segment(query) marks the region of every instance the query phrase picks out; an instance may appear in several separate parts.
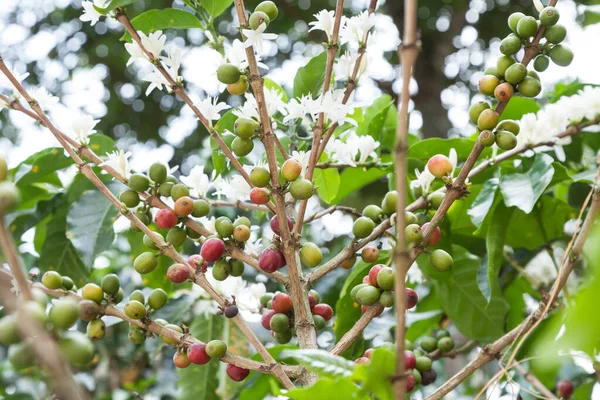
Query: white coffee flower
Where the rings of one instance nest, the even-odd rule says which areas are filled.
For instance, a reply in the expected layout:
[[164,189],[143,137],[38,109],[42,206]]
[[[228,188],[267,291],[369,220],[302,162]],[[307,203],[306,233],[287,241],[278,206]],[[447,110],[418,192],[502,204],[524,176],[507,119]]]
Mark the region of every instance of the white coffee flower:
[[180,179],[183,183],[191,189],[192,193],[199,197],[205,197],[210,187],[210,180],[208,175],[204,173],[204,165],[197,165],[192,168],[188,176],[181,176]]
[[89,135],[96,133],[95,127],[100,120],[94,120],[92,116],[88,115],[77,115],[72,118],[70,126],[68,129],[68,133],[74,138],[82,145],[89,145]]
[[220,112],[230,108],[230,106],[224,102],[218,102],[218,97],[207,97],[200,102],[195,104],[202,114],[208,121],[211,127],[213,120],[219,120],[221,117]]
[[263,22],[256,30],[247,29],[243,29],[242,32],[246,39],[243,43],[244,48],[253,47],[258,53],[262,53],[262,44],[264,40],[275,40],[279,35],[272,33],[264,33],[267,27],[266,23]]
[[118,172],[122,178],[127,179],[130,174],[130,169],[128,160],[131,155],[131,151],[126,153],[121,150],[106,154],[109,158],[98,166],[108,165]]

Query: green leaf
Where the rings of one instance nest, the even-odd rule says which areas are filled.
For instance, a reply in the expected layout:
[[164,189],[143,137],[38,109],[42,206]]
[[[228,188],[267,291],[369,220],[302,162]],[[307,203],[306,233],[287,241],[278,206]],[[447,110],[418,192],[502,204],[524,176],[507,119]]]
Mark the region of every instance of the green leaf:
[[496,192],[500,182],[499,178],[493,178],[487,181],[486,181],[481,190],[475,199],[471,207],[467,212],[475,226],[479,228],[482,224],[493,204]]
[[586,26],[600,23],[600,13],[589,10],[585,10],[584,12],[583,19],[583,26]]
[[351,376],[353,374],[355,364],[340,356],[334,355],[325,350],[313,349],[300,349],[298,350],[286,350],[281,353],[281,357],[287,357],[295,359],[301,365],[318,374],[320,377],[325,376],[330,378],[347,377]]
[[326,169],[315,169],[313,180],[314,184],[317,188],[318,196],[326,203],[330,205],[337,195],[340,187],[340,176],[338,170],[335,168],[330,168]]
[[360,364],[356,367],[356,371],[353,378],[362,382],[362,393],[375,395],[378,400],[391,400],[394,398],[392,389],[391,378],[394,374],[395,370],[396,357],[393,351],[387,348],[382,347],[374,350],[371,357],[371,362],[368,364]]
[[[429,138],[417,142],[409,148],[408,157],[415,158],[426,161],[434,155],[439,154],[448,155],[449,149],[453,147],[456,151],[459,160],[463,160],[467,158],[471,151],[475,143],[475,139],[465,138],[453,138],[449,139],[435,138]],[[487,149],[483,152],[491,152],[491,150]]]
[[363,119],[357,127],[356,132],[358,136],[368,135],[372,136],[375,140],[380,141],[383,134],[383,130],[389,110],[393,103],[393,98],[389,95],[385,94],[376,99],[371,105],[366,108]]
[[108,12],[113,10],[118,7],[122,7],[133,3],[138,0],[112,0],[107,3],[104,7],[104,8],[96,6],[94,6],[98,11],[104,14],[108,13]]
[[102,156],[113,151],[117,150],[116,144],[112,138],[108,136],[101,134],[94,134],[89,136],[89,148],[94,151],[97,155]]
[[[74,203],[70,205],[67,217],[67,235],[80,255],[83,262],[91,268],[97,255],[108,249],[115,239],[115,235],[113,227],[114,221],[119,212],[106,197],[99,190],[91,190],[83,193]],[[114,194],[124,187],[120,184],[109,184],[109,188]]]
[[536,155],[535,160],[533,164],[527,173],[516,173],[502,176],[500,180],[500,190],[504,198],[504,201],[507,207],[516,206],[526,213],[530,213],[538,199],[543,193],[550,183],[554,174],[554,169],[552,166],[553,159],[549,155],[540,153]]
[[66,198],[61,193],[48,200],[43,200],[36,203],[34,208],[15,212],[6,217],[8,227],[16,240],[19,240],[26,231],[34,227],[37,229],[39,224],[50,215],[65,204]]
[[[155,9],[149,10],[133,18],[131,22],[136,31],[141,31],[147,34],[160,30],[169,28],[178,29],[200,28],[204,27],[195,15],[184,10],[171,8],[164,9]],[[131,41],[131,36],[128,31],[119,39],[122,41]]]
[[501,294],[501,290],[499,280],[499,272],[501,268],[505,263],[504,250],[504,245],[509,222],[515,209],[506,207],[501,201],[494,208],[487,234],[486,240],[487,272],[487,277],[489,292],[481,290],[489,303],[493,294]]
[[345,168],[340,175],[340,186],[336,196],[332,203],[337,204],[338,203],[349,195],[357,191],[367,185],[386,176],[389,171],[392,167],[384,169],[372,168],[365,170],[357,168]]
[[59,180],[56,171],[63,169],[73,164],[72,159],[64,154],[63,148],[47,148],[31,156],[21,163],[16,169],[14,175],[14,183],[20,188],[25,188],[37,182],[50,183],[61,188],[62,185]]
[[[385,151],[392,152],[392,150],[396,140],[396,130],[397,126],[398,112],[396,106],[392,103],[389,108],[387,112],[387,116],[379,139],[380,143],[380,151]],[[417,136],[409,133],[408,138],[408,145],[409,147],[417,141],[419,140]]]
[[345,399],[343,400],[360,399],[369,399],[369,397],[359,395],[359,389],[351,380],[346,378],[342,379],[335,379],[321,378],[313,385],[309,387],[297,387],[287,392],[284,396],[291,399],[296,400]]
[[219,134],[223,134],[227,130],[233,133],[235,121],[238,119],[238,116],[234,114],[234,110],[228,110],[218,121],[214,127]]
[[327,57],[327,52],[325,51],[312,58],[304,67],[299,68],[294,79],[293,93],[293,97],[300,98],[304,95],[311,94],[313,98],[318,97],[321,92],[325,76],[325,68]]
[[520,120],[525,114],[532,113],[537,113],[540,109],[540,107],[535,100],[516,96],[513,96],[508,103],[502,114],[500,119],[503,120],[509,119],[516,120]]
[[233,2],[233,0],[200,0],[200,3],[205,10],[209,13],[212,19],[213,19],[222,14]]
[[218,176],[224,172],[227,171],[227,159],[226,155],[219,150],[214,150],[211,156],[213,167],[216,173],[216,176]]
[[273,89],[280,93],[282,97],[282,100],[286,103],[288,102],[288,98],[287,94],[283,88],[276,82],[269,78],[265,77],[266,78],[263,78],[264,83],[264,87],[267,89]]

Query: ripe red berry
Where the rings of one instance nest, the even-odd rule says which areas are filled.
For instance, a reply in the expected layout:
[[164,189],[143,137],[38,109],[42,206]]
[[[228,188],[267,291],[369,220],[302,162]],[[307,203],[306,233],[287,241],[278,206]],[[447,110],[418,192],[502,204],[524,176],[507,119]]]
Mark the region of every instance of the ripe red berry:
[[366,364],[370,363],[370,359],[366,357],[360,357],[354,361],[356,362],[354,363],[359,364]]
[[440,178],[450,173],[453,168],[449,158],[444,155],[438,154],[431,157],[428,162],[427,165],[428,170],[432,173],[435,177]]
[[[279,217],[275,216],[271,219],[270,224],[271,229],[275,234],[280,235],[281,235],[281,233],[279,227],[279,223],[278,218]],[[288,227],[291,231],[293,224],[290,218],[288,217],[287,219]]]
[[182,283],[186,281],[190,276],[190,272],[189,268],[183,264],[173,264],[168,268],[167,273],[167,277],[171,282],[176,283]]
[[412,369],[416,367],[416,356],[410,351],[404,350],[404,355],[405,369]]
[[[430,239],[429,240],[428,245],[434,246],[439,242],[441,235],[441,231],[439,227],[436,227],[432,234]],[[422,232],[425,233],[429,225],[429,223],[425,223],[421,228]]]
[[378,248],[373,246],[368,246],[363,249],[361,253],[361,257],[365,263],[371,263],[376,262],[379,256],[380,252]]
[[415,378],[411,375],[407,375],[406,377],[405,390],[407,393],[412,391],[414,389],[416,382],[415,383]]
[[287,313],[293,309],[292,298],[288,294],[279,292],[274,295],[272,299],[272,309],[277,313]]
[[308,300],[311,311],[313,311],[314,307],[316,306],[317,302],[316,298],[312,295],[308,295]]
[[232,364],[228,364],[226,368],[226,372],[229,377],[233,380],[237,382],[244,380],[249,374],[250,370],[236,366]]
[[386,267],[385,265],[381,264],[377,264],[370,269],[368,276],[368,283],[373,286],[378,287],[379,287],[377,280],[377,278],[378,274],[381,269]]
[[206,344],[201,342],[197,342],[190,346],[188,350],[188,357],[192,363],[199,365],[204,365],[210,361],[210,356],[206,352]]
[[264,328],[268,330],[271,330],[270,323],[271,319],[276,313],[275,311],[271,310],[270,309],[267,313],[263,314],[263,315],[261,319],[261,323]]
[[572,393],[573,393],[574,387],[573,383],[569,380],[562,380],[558,382],[557,387],[557,394],[563,398],[567,398],[571,397]]
[[406,289],[407,303],[406,307],[407,309],[411,309],[417,305],[418,301],[418,294],[413,289],[407,288]]
[[167,209],[161,209],[156,213],[155,218],[155,222],[158,227],[164,229],[171,229],[177,224],[178,220],[177,214],[173,210]]
[[332,307],[327,304],[323,303],[321,303],[316,305],[312,311],[314,315],[319,315],[322,317],[327,321],[328,321],[333,317],[334,313]]
[[269,202],[270,198],[270,193],[269,189],[256,187],[251,190],[250,195],[250,200],[255,204],[265,204]]
[[226,248],[224,243],[221,239],[217,238],[210,238],[202,246],[200,254],[204,260],[209,261],[207,262],[212,262],[216,261],[222,257],[225,252]]
[[285,262],[285,259],[280,251],[272,248],[265,248],[261,253],[258,260],[260,268],[264,271],[271,274],[283,266],[281,264]]
[[187,261],[194,269],[200,267],[202,272],[206,272],[208,267],[208,262],[204,261],[202,257],[198,254],[196,254],[190,256]]

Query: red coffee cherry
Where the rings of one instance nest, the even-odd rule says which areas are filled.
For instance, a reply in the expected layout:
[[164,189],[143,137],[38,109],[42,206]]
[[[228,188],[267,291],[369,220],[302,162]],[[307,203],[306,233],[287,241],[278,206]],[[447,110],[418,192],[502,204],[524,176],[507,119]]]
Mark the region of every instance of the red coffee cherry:
[[214,262],[221,258],[225,252],[226,248],[225,244],[221,239],[217,238],[209,238],[203,245],[201,249],[200,255],[201,255],[203,259],[209,262]]
[[368,276],[368,283],[373,286],[378,287],[379,287],[377,280],[377,278],[378,274],[381,269],[387,267],[383,264],[377,264],[370,269]]
[[[271,219],[270,224],[271,230],[276,234],[280,236],[281,234],[279,227],[278,217],[276,216],[275,216]],[[290,218],[288,217],[287,219],[288,227],[291,231],[293,224]]]
[[[428,245],[434,246],[439,242],[441,235],[441,231],[438,225],[434,230],[428,243]],[[425,233],[429,225],[429,223],[425,223],[421,228],[422,232]]]
[[416,367],[416,358],[414,354],[410,351],[405,350],[404,353],[405,369],[412,369]]
[[189,347],[188,352],[188,357],[191,362],[198,365],[203,365],[208,363],[211,359],[206,352],[206,344],[201,342],[195,343]]
[[187,368],[191,363],[191,361],[186,353],[177,351],[174,355],[173,358],[174,365],[178,368]]
[[317,302],[316,298],[312,295],[308,295],[308,300],[311,311],[313,311],[314,307],[316,306]]
[[323,303],[321,303],[316,305],[312,311],[314,315],[319,315],[322,317],[327,321],[328,321],[333,317],[334,313],[332,307],[327,304]]
[[226,368],[226,372],[229,377],[233,380],[237,382],[244,380],[249,374],[250,370],[236,366],[232,364],[228,364]]
[[259,204],[259,205],[268,203],[270,199],[270,193],[269,189],[256,187],[251,190],[250,195],[250,200],[255,204]]
[[270,330],[271,330],[270,324],[271,318],[278,312],[276,312],[273,310],[269,310],[267,313],[263,314],[262,318],[261,319],[261,324],[265,329]]
[[407,288],[406,289],[407,303],[406,307],[407,309],[411,309],[417,305],[418,301],[418,294],[413,289]]
[[280,251],[272,248],[265,248],[261,253],[258,260],[260,268],[264,271],[268,273],[273,273],[284,265],[285,265],[285,259]]
[[415,378],[411,375],[407,375],[406,377],[405,390],[407,393],[412,391],[414,389],[416,382],[415,383]]
[[427,165],[428,170],[432,173],[435,177],[440,178],[450,173],[453,168],[449,158],[444,155],[438,154],[431,157],[428,162]]
[[190,256],[187,261],[194,269],[200,267],[202,272],[206,272],[208,267],[208,262],[204,261],[202,257],[198,254],[196,254]]
[[292,298],[288,294],[279,292],[274,295],[272,299],[272,306],[273,310],[277,313],[287,313],[293,309]]
[[557,394],[563,398],[567,398],[571,397],[572,393],[573,393],[574,387],[573,383],[569,380],[562,380],[558,382],[557,387]]
[[158,227],[164,229],[171,229],[177,224],[178,220],[177,214],[173,210],[167,209],[161,209],[156,213],[155,218],[155,222]]
[[183,264],[173,264],[168,268],[167,273],[167,277],[171,282],[176,283],[182,283],[190,278],[190,272],[189,268]]

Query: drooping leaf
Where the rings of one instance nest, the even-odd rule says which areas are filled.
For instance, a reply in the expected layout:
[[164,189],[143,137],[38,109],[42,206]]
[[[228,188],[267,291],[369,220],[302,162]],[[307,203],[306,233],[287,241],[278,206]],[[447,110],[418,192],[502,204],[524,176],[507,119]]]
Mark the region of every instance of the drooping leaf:
[[338,171],[336,168],[320,169],[316,168],[314,172],[313,181],[317,189],[318,196],[326,203],[330,205],[337,195],[340,187],[340,176]]
[[62,194],[58,194],[48,200],[43,200],[36,203],[34,208],[15,212],[6,217],[8,227],[15,238],[17,242],[26,231],[34,227],[38,228],[40,223],[65,204],[66,198]]
[[[151,9],[133,18],[131,22],[136,31],[141,31],[147,34],[160,30],[171,28],[176,29],[202,28],[202,24],[195,15],[184,10],[172,8],[166,8],[164,9]],[[119,39],[122,41],[131,41],[131,36],[128,31]]]
[[208,12],[213,19],[222,14],[233,2],[233,0],[200,0],[200,3],[204,9]]
[[287,357],[295,359],[301,365],[318,374],[320,377],[325,376],[331,378],[348,377],[353,374],[355,364],[342,357],[329,353],[328,351],[316,349],[300,349],[296,350],[286,350],[281,353],[281,357]]
[[55,171],[63,169],[73,164],[72,159],[64,154],[63,148],[48,148],[34,154],[21,163],[16,169],[14,175],[14,183],[21,189],[36,183],[50,183],[56,186],[62,186]]
[[318,97],[321,92],[325,76],[325,66],[328,52],[324,51],[313,58],[303,67],[299,68],[294,79],[293,93],[293,97],[299,98],[305,95],[311,94],[313,98]]

